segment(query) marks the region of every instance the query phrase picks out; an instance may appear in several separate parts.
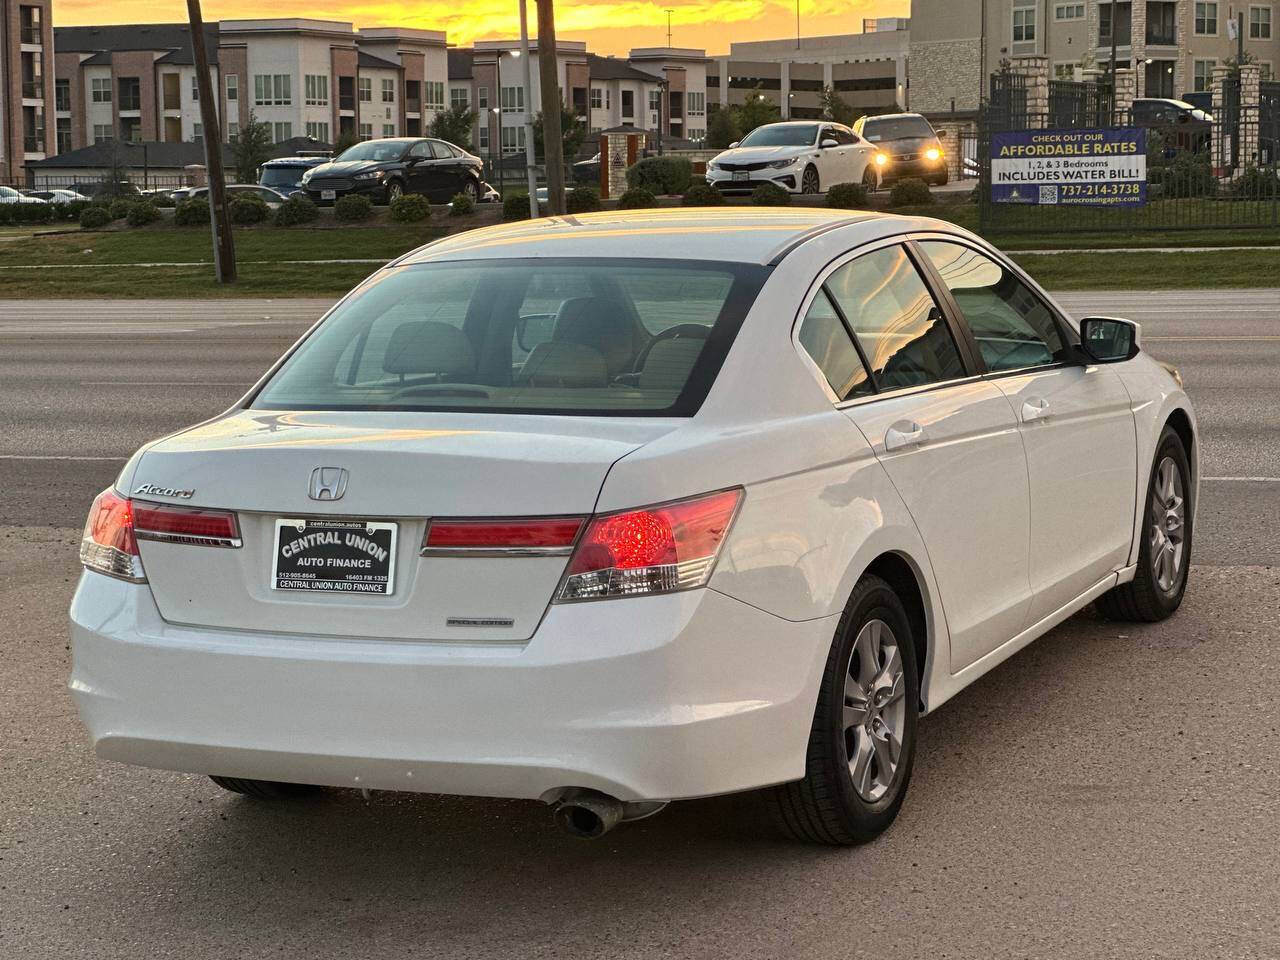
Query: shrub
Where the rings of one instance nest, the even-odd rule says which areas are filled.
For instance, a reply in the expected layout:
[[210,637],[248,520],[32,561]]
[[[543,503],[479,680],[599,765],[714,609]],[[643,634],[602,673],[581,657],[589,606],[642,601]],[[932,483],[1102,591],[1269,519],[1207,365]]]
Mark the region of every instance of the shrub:
[[753,190],[751,197],[752,203],[759,206],[786,206],[791,204],[792,200],[790,193],[775,183],[762,183]]
[[179,226],[188,226],[207,225],[210,221],[210,210],[208,201],[202,197],[180,201],[175,208],[174,223]]
[[109,212],[112,220],[121,220],[127,217],[132,205],[132,200],[125,198],[120,198],[112,201],[109,207]]
[[165,193],[156,193],[151,196],[151,201],[155,206],[163,208],[172,208],[177,204],[171,194]]
[[693,183],[684,193],[682,199],[682,205],[688,207],[718,206],[725,204],[725,198],[716,188],[704,183]]
[[55,211],[54,205],[46,203],[20,202],[12,205],[12,217],[16,222],[29,223],[40,223],[49,222],[53,219]]
[[503,200],[503,220],[508,221],[516,221],[530,218],[529,203],[529,197],[527,193],[508,193]]
[[319,217],[319,211],[315,204],[304,194],[298,193],[292,196],[276,210],[274,220],[276,225],[283,227],[294,226],[314,222]]
[[13,210],[14,204],[0,203],[0,225],[9,224],[13,219],[14,215]]
[[81,213],[79,219],[80,226],[84,229],[100,229],[110,224],[111,218],[107,209],[100,205],[89,205]]
[[934,198],[927,184],[920,178],[905,178],[894,183],[890,192],[889,205],[893,207],[916,205],[926,205],[934,202]]
[[586,186],[579,186],[566,193],[565,204],[566,213],[573,214],[597,211],[601,209],[601,203],[599,191],[592,187]]
[[1167,165],[1149,169],[1149,182],[1162,186],[1162,195],[1167,198],[1184,198],[1210,196],[1216,195],[1218,184],[1207,156],[1190,152],[1181,152]]
[[1248,166],[1241,175],[1231,186],[1232,196],[1239,199],[1273,199],[1280,195],[1280,176],[1275,168]]
[[683,194],[688,190],[693,179],[692,164],[688,158],[671,156],[651,156],[640,160],[626,171],[627,185],[632,188],[642,187],[656,194]]
[[865,186],[860,183],[842,183],[833,185],[828,189],[826,201],[828,207],[842,209],[865,209],[868,201],[868,194]]
[[658,206],[657,199],[653,192],[643,187],[637,187],[626,190],[619,198],[617,205],[618,209],[632,209],[649,208]]
[[138,200],[131,203],[126,219],[130,227],[140,227],[157,221],[160,217],[160,213],[157,207],[147,200]]
[[392,201],[390,208],[392,218],[399,222],[415,222],[427,219],[430,215],[430,205],[426,197],[416,194],[405,194]]
[[373,216],[373,204],[367,197],[357,194],[348,194],[338,199],[334,206],[334,216],[336,220],[344,222],[356,222],[365,220]]
[[242,195],[230,200],[230,218],[233,223],[239,225],[250,225],[264,222],[270,216],[270,210],[265,201],[254,195]]
[[453,198],[450,207],[450,216],[461,216],[473,214],[475,207],[475,203],[471,196],[465,193],[458,193]]

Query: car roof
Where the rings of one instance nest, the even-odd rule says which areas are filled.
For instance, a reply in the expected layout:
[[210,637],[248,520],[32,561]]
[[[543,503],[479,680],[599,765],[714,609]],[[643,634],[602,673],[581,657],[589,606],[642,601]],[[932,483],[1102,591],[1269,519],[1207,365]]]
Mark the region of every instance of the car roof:
[[944,230],[960,232],[952,225],[924,218],[911,218],[873,212],[812,209],[674,208],[635,210],[540,218],[467,231],[441,239],[404,255],[392,265],[484,259],[511,259],[535,257],[679,259],[769,264],[799,244],[837,228],[850,228],[854,244],[913,230]]

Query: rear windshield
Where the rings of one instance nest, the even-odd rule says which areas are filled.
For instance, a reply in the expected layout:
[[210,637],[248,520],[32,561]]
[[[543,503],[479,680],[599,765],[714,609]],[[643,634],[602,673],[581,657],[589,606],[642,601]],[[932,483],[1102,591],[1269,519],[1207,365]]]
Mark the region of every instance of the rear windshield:
[[740,142],[740,146],[747,147],[786,146],[810,146],[814,144],[818,129],[818,124],[778,124],[759,127],[747,134]]
[[262,168],[259,184],[271,187],[286,186],[295,186],[299,184],[302,175],[307,168],[303,166],[270,166]]
[[699,408],[768,270],[763,267],[702,261],[515,259],[410,265],[388,269],[338,307],[294,352],[251,401],[253,410],[431,410],[544,414],[690,416]]
[[879,142],[910,138],[927,138],[934,137],[935,133],[927,121],[922,117],[901,117],[878,120],[868,120],[864,126],[863,135],[868,141]]

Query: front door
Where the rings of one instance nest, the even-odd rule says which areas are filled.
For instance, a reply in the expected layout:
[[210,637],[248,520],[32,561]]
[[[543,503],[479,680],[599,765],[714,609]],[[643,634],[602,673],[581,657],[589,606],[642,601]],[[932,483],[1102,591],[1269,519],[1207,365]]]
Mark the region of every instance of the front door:
[[971,376],[971,363],[905,247],[895,244],[858,256],[829,275],[825,289],[856,338],[875,386],[875,395],[856,398],[842,409],[868,439],[912,516],[928,551],[950,633],[951,670],[955,673],[1014,637],[1026,626],[1031,594],[1028,578],[1029,499],[1025,455],[1015,419],[1004,395],[993,385]]
[[1034,593],[1029,622],[1034,624],[1072,601],[1127,562],[1131,547],[1136,497],[1136,437],[1130,397],[1120,378],[1107,366],[1084,366],[1074,354],[1072,332],[1041,298],[1010,269],[972,247],[952,241],[922,240],[919,245],[941,275],[975,340],[990,382],[1007,397],[1026,449],[1031,502],[1029,579]]
[[435,163],[430,141],[422,141],[415,144],[410,148],[405,169],[406,179],[405,191],[430,196],[433,174],[432,165]]

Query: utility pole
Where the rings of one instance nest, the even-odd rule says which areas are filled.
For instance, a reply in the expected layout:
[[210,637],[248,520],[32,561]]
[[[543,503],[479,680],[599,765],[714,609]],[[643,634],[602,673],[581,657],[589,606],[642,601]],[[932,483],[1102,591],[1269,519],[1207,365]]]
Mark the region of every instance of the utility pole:
[[220,283],[232,283],[236,281],[236,264],[233,239],[228,213],[222,157],[222,141],[214,90],[210,77],[200,0],[188,0],[190,31],[200,102],[203,140],[210,201],[210,215],[216,280]]
[[527,0],[519,0],[521,57],[526,108],[524,112],[526,139],[526,174],[530,215],[534,219],[538,218],[540,211],[536,193],[536,158],[534,129],[530,53],[527,23]]
[[553,215],[563,215],[565,211],[563,146],[561,122],[561,99],[558,77],[558,61],[555,29],[553,0],[537,0],[539,59],[544,148],[549,212]]

